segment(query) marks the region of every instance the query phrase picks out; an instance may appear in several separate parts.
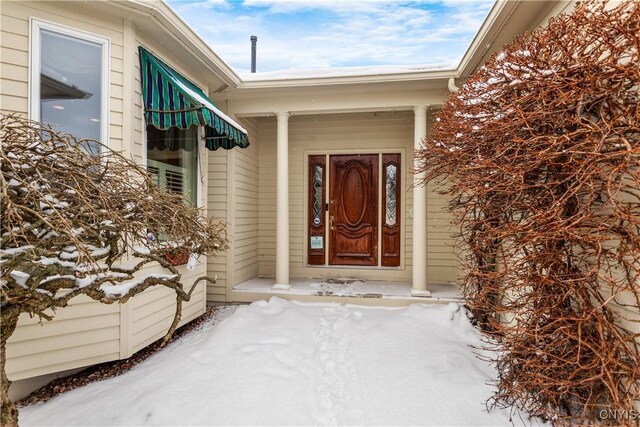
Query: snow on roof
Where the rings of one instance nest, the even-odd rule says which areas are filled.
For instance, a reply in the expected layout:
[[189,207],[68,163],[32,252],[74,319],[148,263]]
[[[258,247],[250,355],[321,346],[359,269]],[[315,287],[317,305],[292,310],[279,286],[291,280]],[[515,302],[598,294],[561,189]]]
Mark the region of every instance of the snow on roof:
[[359,66],[355,67],[340,67],[309,69],[295,69],[253,73],[245,72],[240,72],[239,74],[243,81],[281,80],[288,79],[300,79],[361,76],[370,76],[419,73],[438,71],[452,71],[456,69],[456,64],[452,63],[436,63],[432,64],[412,65]]

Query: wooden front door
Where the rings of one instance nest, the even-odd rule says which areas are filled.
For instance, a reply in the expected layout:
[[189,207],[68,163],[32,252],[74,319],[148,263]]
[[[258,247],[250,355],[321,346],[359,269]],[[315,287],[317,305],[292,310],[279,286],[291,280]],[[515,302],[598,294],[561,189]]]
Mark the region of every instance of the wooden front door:
[[329,157],[330,167],[330,190],[329,223],[330,231],[329,263],[333,265],[358,265],[377,266],[378,212],[378,155],[333,155]]

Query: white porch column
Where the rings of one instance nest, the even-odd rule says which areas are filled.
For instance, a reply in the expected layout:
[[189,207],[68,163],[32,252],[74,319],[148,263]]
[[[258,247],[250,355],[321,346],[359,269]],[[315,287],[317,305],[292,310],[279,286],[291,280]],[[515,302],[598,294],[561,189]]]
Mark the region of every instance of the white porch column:
[[[425,186],[416,184],[424,175],[424,173],[414,175],[413,199],[413,277],[411,295],[415,296],[428,297],[432,295],[427,289],[427,191]],[[419,149],[423,140],[427,134],[427,107],[423,105],[414,107],[414,149]]]
[[276,112],[277,120],[277,187],[276,191],[277,203],[277,209],[276,214],[277,218],[276,231],[276,282],[272,288],[274,289],[287,290],[291,288],[289,277],[289,190],[288,181],[289,177],[288,166],[288,119],[290,115],[288,112]]

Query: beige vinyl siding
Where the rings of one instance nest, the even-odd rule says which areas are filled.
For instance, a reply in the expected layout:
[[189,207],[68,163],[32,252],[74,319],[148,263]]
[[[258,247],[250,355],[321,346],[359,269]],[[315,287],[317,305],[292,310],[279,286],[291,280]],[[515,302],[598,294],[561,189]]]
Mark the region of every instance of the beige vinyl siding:
[[1,6],[2,15],[0,21],[0,110],[7,112],[27,113],[28,107],[28,76],[29,24],[28,19],[21,18],[15,11],[11,15],[5,14],[5,10],[10,12],[11,6],[6,3]]
[[258,194],[259,189],[258,156],[259,150],[258,125],[256,119],[244,119],[241,123],[247,130],[249,134],[250,146],[244,149],[235,149],[234,157],[235,161],[234,173],[234,235],[232,236],[234,265],[234,274],[233,283],[238,284],[259,275],[258,260],[258,244],[259,217]]
[[[54,321],[49,322],[36,318],[31,318],[26,314],[21,315],[18,328],[7,344],[7,372],[9,379],[13,381],[116,359],[120,358],[120,308],[119,304],[109,305],[97,303],[84,296],[73,298],[68,307],[56,311]],[[49,310],[47,314],[54,314]]]
[[[427,249],[428,263],[428,281],[432,283],[455,282],[461,274],[459,261],[456,254],[457,241],[453,236],[458,230],[451,224],[452,216],[446,211],[450,200],[448,196],[444,196],[439,193],[441,186],[435,183],[428,183],[427,188],[427,233],[428,245]],[[428,132],[432,128],[438,111],[429,111],[427,119]]]
[[4,2],[0,6],[0,96],[0,110],[5,113],[13,112],[26,114],[28,110],[28,77],[29,23],[28,17],[13,9],[13,4]]
[[[129,304],[131,327],[129,339],[132,354],[164,336],[174,318],[176,302],[174,291],[165,287],[155,286],[132,299]],[[181,325],[194,319],[202,314],[206,303],[206,283],[201,282],[194,292],[190,301],[183,303]],[[190,290],[193,283],[203,272],[203,268],[183,274],[186,291]]]
[[[17,328],[7,344],[7,373],[10,380],[14,381],[128,357],[132,354],[164,336],[175,314],[175,293],[170,289],[155,285],[125,304],[102,304],[84,296],[75,297],[67,307],[47,313],[54,316],[53,322],[30,317],[26,314],[21,315]],[[202,314],[205,306],[205,284],[200,283],[191,300],[183,304],[183,313],[180,325],[190,321]],[[189,290],[196,276],[202,275],[203,268],[198,271],[183,273],[185,289]],[[154,271],[151,267],[148,272]],[[180,267],[181,271],[187,269]]]
[[[412,176],[409,171],[413,164],[413,144],[414,126],[413,112],[399,112],[358,113],[334,115],[292,116],[289,121],[290,272],[292,277],[329,277],[344,276],[375,280],[395,280],[410,281],[412,276],[412,223],[411,214],[413,205]],[[306,199],[305,192],[307,187],[306,166],[308,153],[324,153],[329,154],[399,152],[403,155],[402,192],[403,216],[403,257],[400,268],[374,268],[306,267]],[[275,273],[276,165],[276,118],[269,117],[259,119],[259,253],[259,275],[273,277]],[[453,251],[454,241],[448,215],[441,209],[447,202],[430,187],[428,198],[428,279],[431,283],[456,281],[458,264]]]
[[275,277],[276,229],[276,177],[277,173],[276,164],[276,117],[258,118],[258,136],[260,143],[258,148],[259,154],[259,190],[258,205],[259,217],[258,221],[259,229],[258,237],[259,255],[259,276]]
[[142,102],[142,87],[140,65],[138,51],[138,47],[141,43],[136,36],[132,34],[127,39],[127,52],[131,55],[133,59],[130,65],[132,66],[131,78],[133,79],[133,85],[132,90],[133,94],[133,98],[128,105],[133,105],[133,109],[129,114],[133,117],[133,121],[130,132],[133,143],[130,147],[131,151],[130,155],[138,163],[143,164],[146,159],[146,144],[145,140],[146,134],[146,124],[144,118],[144,114]]
[[[208,162],[207,189],[208,199],[207,210],[209,215],[226,222],[227,220],[227,159],[229,152],[223,149],[219,149],[208,153]],[[213,303],[222,302],[226,302],[227,268],[227,256],[229,251],[219,253],[216,257],[209,257],[207,267],[207,273],[210,278],[217,277],[216,283],[207,285],[207,301]]]
[[[20,380],[128,357],[136,351],[165,335],[175,313],[175,295],[172,290],[156,285],[124,304],[101,304],[83,296],[75,297],[67,307],[57,310],[53,321],[41,321],[22,314],[17,329],[7,344],[7,373],[10,380]],[[130,21],[106,14],[99,14],[83,3],[25,2],[1,2],[0,65],[2,76],[2,111],[28,115],[28,104],[29,19],[33,18],[110,38],[109,147],[124,152],[140,163],[144,161],[145,138],[140,91],[139,62],[137,56],[137,45],[142,42],[135,34],[135,28]],[[201,283],[189,302],[184,304],[181,325],[204,313],[206,305],[206,283]],[[205,274],[207,260],[203,258],[201,264],[192,271],[180,266],[185,289],[189,290],[195,279]],[[207,157],[203,148],[201,153],[201,204],[207,205]],[[139,273],[145,274],[160,270],[159,266],[150,266]],[[164,59],[172,63],[171,52],[160,51]],[[180,64],[171,64],[191,78]],[[151,42],[151,47],[157,49],[160,44]]]
[[249,133],[250,146],[244,149],[236,148],[229,150],[220,149],[209,152],[208,159],[208,215],[227,222],[227,235],[229,242],[229,250],[209,259],[208,268],[208,277],[217,277],[217,282],[208,286],[207,301],[213,303],[230,302],[233,286],[258,275],[258,157],[259,151],[257,124],[255,119],[239,120]]

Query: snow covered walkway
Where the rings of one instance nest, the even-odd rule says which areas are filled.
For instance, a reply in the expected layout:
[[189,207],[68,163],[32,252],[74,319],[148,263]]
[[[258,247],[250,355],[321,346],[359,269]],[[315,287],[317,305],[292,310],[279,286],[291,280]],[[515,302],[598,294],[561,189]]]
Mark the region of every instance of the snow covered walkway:
[[297,303],[274,298],[267,302],[260,302],[238,308],[235,313],[214,326],[210,325],[181,339],[124,375],[68,392],[44,404],[23,408],[20,415],[21,425],[390,425],[510,425],[508,411],[496,410],[487,414],[484,403],[493,390],[485,383],[495,376],[493,369],[475,358],[468,344],[480,344],[479,336],[457,305],[414,305],[400,309]]

